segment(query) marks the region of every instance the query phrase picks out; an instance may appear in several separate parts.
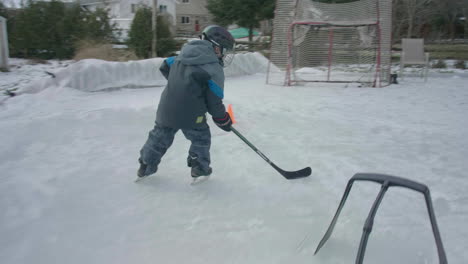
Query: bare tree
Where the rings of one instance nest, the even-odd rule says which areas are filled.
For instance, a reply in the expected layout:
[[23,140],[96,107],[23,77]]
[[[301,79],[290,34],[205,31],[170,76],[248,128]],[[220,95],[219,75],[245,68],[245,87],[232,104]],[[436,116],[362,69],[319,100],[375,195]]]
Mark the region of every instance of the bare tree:
[[158,2],[157,0],[153,0],[152,3],[152,57],[156,57],[157,55],[157,16]]
[[[429,21],[431,15],[434,14],[435,8],[430,8],[435,6],[435,1],[431,0],[399,0],[402,8],[406,14],[407,30],[406,34],[407,38],[411,38],[415,33],[415,29],[417,25],[421,25]],[[419,31],[417,34],[419,35]]]
[[457,5],[457,9],[459,13],[459,18],[463,18],[464,36],[465,39],[468,39],[468,0],[458,0]]
[[467,4],[461,9],[464,21],[464,38],[467,39],[468,39],[468,4]]
[[407,20],[406,17],[406,13],[402,7],[402,3],[401,0],[394,0],[392,4],[392,10],[393,8],[392,17],[392,26],[393,42],[396,43],[400,41],[400,39],[401,33]]
[[455,25],[456,15],[453,9],[457,0],[446,0],[444,1],[440,1],[438,10],[440,11],[441,15],[444,19],[445,21],[446,29],[449,35],[447,36],[451,39],[453,39],[455,34]]
[[445,26],[448,33],[448,39],[454,40],[456,36],[456,25],[461,16],[465,16],[465,21],[464,25],[465,31],[465,36],[467,36],[468,22],[466,22],[466,18],[468,14],[468,0],[446,0],[442,1],[438,1],[438,5],[437,9],[441,17],[444,18]]

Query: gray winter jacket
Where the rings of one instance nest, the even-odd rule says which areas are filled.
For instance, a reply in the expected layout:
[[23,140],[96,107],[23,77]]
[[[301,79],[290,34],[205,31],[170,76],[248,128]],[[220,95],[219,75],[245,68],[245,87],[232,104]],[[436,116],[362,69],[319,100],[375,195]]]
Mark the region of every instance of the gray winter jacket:
[[184,129],[203,127],[206,123],[206,112],[216,118],[220,118],[224,117],[226,111],[222,100],[224,96],[224,72],[218,58],[215,53],[211,43],[205,40],[198,40],[188,43],[183,47],[179,56],[167,58],[159,69],[168,81],[168,83],[161,96],[157,112],[156,122],[163,126]]

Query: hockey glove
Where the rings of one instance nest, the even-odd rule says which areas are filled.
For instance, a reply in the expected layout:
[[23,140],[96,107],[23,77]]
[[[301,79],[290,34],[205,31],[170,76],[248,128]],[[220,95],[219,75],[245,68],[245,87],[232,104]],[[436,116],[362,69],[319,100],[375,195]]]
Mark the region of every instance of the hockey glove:
[[231,132],[232,119],[231,121],[230,115],[226,112],[223,118],[217,118],[213,117],[213,120],[216,125],[222,129],[229,132],[230,130]]

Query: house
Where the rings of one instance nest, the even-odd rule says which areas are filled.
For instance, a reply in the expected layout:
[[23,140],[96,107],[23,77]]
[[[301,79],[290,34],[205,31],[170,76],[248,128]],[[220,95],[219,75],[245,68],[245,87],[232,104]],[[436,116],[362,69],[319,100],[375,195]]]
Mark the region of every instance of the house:
[[205,27],[209,25],[213,24],[213,18],[206,7],[207,3],[207,0],[177,0],[176,9],[176,36],[182,36],[189,37],[198,36]]
[[[80,6],[88,10],[93,11],[99,8],[105,8],[109,10],[109,14],[112,18],[111,21],[117,24],[117,28],[120,29],[122,34],[120,38],[121,40],[125,40],[128,36],[128,32],[136,12],[139,7],[144,6],[152,7],[153,3],[153,0],[78,0]],[[176,0],[157,0],[159,14],[166,16],[172,32],[175,33],[176,17]]]
[[[208,0],[157,0],[158,10],[159,14],[166,16],[169,23],[170,28],[174,35],[178,36],[189,37],[198,36],[203,28],[208,25],[213,24],[211,15],[206,7]],[[122,31],[121,40],[126,40],[133,19],[138,7],[147,6],[152,7],[154,0],[78,0],[81,6],[88,10],[93,11],[99,8],[107,8],[111,17],[113,22],[117,23],[117,28]]]

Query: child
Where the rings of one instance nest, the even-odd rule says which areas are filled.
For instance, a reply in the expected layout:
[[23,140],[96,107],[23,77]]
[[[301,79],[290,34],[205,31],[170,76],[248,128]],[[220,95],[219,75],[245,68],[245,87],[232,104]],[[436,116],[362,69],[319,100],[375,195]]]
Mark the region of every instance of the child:
[[155,127],[149,133],[148,139],[141,150],[139,159],[140,167],[137,173],[139,179],[150,175],[156,172],[162,157],[173,142],[175,135],[180,128],[186,138],[191,141],[187,163],[188,167],[191,167],[191,176],[195,179],[201,176],[209,176],[212,172],[210,165],[210,154],[211,136],[209,127],[206,121],[206,112],[210,113],[215,124],[225,131],[231,131],[232,122],[222,101],[223,97],[224,75],[223,67],[232,61],[235,41],[231,34],[225,29],[219,26],[213,25],[204,29],[200,38],[185,45],[178,56],[167,58],[159,69],[168,82],[161,96],[157,112]]

